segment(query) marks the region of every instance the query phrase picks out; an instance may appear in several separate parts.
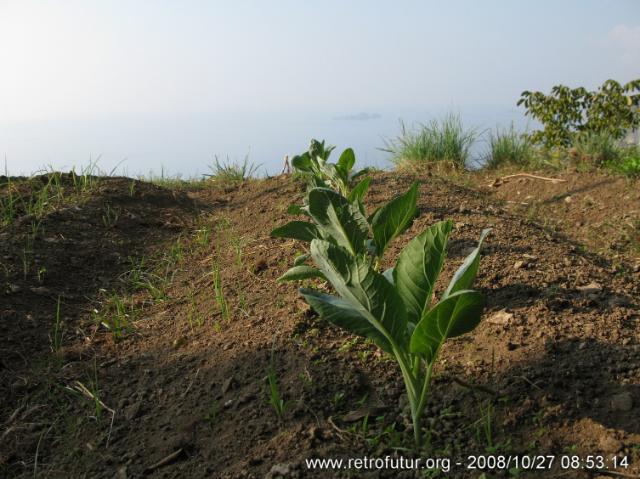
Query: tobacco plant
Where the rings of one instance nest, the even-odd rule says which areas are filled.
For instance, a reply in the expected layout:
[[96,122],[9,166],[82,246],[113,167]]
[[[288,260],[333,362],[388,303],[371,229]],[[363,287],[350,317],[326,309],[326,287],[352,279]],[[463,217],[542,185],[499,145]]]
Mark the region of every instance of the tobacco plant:
[[320,142],[312,138],[308,151],[300,155],[295,156],[292,160],[292,165],[296,172],[306,177],[311,187],[329,187],[346,196],[350,195],[352,183],[359,177],[366,173],[367,169],[354,172],[353,168],[355,164],[355,155],[351,147],[344,150],[337,163],[333,163],[327,162],[331,153],[335,148],[334,146],[326,146],[324,141]]
[[394,267],[383,272],[379,270],[380,260],[390,242],[409,226],[415,214],[418,186],[416,182],[407,192],[383,206],[367,219],[362,201],[352,202],[337,192],[324,188],[310,189],[306,212],[312,222],[293,221],[273,231],[272,236],[293,238],[310,242],[310,256],[316,267],[301,264],[308,258],[302,257],[281,279],[285,280],[321,277],[330,283],[336,294],[330,294],[311,288],[299,289],[306,300],[321,317],[350,332],[370,339],[397,361],[404,381],[412,416],[416,448],[422,445],[421,420],[428,397],[434,365],[445,341],[473,330],[479,323],[484,305],[483,294],[470,289],[478,272],[481,246],[489,230],[482,231],[478,245],[456,272],[438,301],[434,298],[434,288],[444,264],[448,238],[452,228],[452,221],[439,221],[411,240],[400,253]]

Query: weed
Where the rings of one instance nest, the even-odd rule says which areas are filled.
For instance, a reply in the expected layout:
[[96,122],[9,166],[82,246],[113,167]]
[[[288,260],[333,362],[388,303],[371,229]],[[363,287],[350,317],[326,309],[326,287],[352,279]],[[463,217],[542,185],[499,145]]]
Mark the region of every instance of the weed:
[[203,418],[212,428],[218,416],[219,408],[217,402],[214,402],[207,412],[204,414]]
[[50,337],[51,347],[54,354],[58,353],[62,345],[63,337],[63,327],[61,315],[61,299],[59,295],[58,297],[56,309],[55,319],[53,331]]
[[484,167],[494,169],[508,165],[515,165],[521,167],[526,167],[530,164],[534,157],[534,150],[527,135],[517,132],[512,124],[508,130],[504,130],[496,129],[495,133],[490,130],[488,140],[489,146],[489,150],[485,157]]
[[282,420],[287,406],[287,404],[281,396],[276,376],[275,361],[275,342],[274,342],[271,353],[271,357],[267,373],[266,379],[269,389],[269,401],[275,412],[278,420]]
[[409,130],[402,121],[400,136],[385,142],[385,146],[382,150],[391,154],[393,162],[398,166],[407,166],[419,164],[437,163],[447,163],[457,168],[464,168],[467,163],[470,148],[475,141],[477,134],[475,130],[464,129],[459,115],[449,114],[440,120],[433,120],[428,124],[420,124],[416,130]]
[[211,236],[211,228],[206,225],[202,225],[198,230],[197,228],[195,238],[197,244],[202,247],[206,247],[210,244]]
[[187,314],[187,320],[192,330],[194,325],[194,324],[199,327],[203,326],[204,322],[204,316],[201,314],[199,312],[198,306],[196,301],[194,291],[192,290],[189,296],[190,302],[190,306],[189,310]]
[[102,221],[105,227],[109,229],[113,228],[116,224],[119,218],[120,213],[119,209],[113,208],[111,206],[108,202],[103,209]]
[[242,183],[254,177],[257,172],[257,169],[262,165],[257,165],[252,162],[249,162],[249,158],[247,154],[241,163],[231,161],[228,157],[226,161],[221,162],[217,156],[214,157],[214,163],[208,167],[211,170],[211,174],[205,174],[204,176],[217,183],[234,185]]
[[107,300],[100,311],[94,310],[93,314],[96,324],[101,325],[111,332],[113,338],[116,342],[121,339],[127,334],[134,330],[132,324],[137,318],[138,313],[133,304],[114,294]]
[[332,401],[332,406],[334,410],[340,409],[343,404],[344,404],[345,398],[345,393],[341,391],[334,393],[334,395]]
[[37,280],[39,284],[43,284],[44,283],[45,275],[47,271],[46,267],[42,266],[38,268],[37,273]]
[[235,262],[237,266],[242,267],[243,263],[243,248],[246,244],[246,240],[240,237],[233,236],[230,240],[234,253]]
[[222,317],[226,321],[230,321],[230,311],[224,294],[220,272],[219,266],[217,262],[214,262],[212,273],[215,297],[215,299]]

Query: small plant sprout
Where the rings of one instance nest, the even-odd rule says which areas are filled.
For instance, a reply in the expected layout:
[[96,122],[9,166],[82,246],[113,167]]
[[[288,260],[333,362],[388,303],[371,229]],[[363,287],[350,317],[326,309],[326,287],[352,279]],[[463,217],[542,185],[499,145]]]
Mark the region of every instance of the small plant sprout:
[[398,364],[405,385],[413,421],[413,429],[416,448],[422,447],[422,418],[428,398],[435,365],[445,340],[472,331],[480,322],[484,301],[482,294],[471,289],[479,269],[481,245],[490,230],[483,230],[477,246],[455,273],[437,302],[434,298],[435,286],[445,263],[447,242],[453,226],[453,221],[441,221],[428,228],[411,240],[400,253],[394,267],[380,272],[381,259],[391,241],[408,228],[416,212],[418,185],[414,184],[407,192],[386,204],[368,217],[360,200],[352,201],[337,192],[324,188],[310,189],[306,211],[311,221],[292,222],[273,231],[271,235],[310,241],[310,257],[316,266],[296,265],[280,279],[286,280],[321,277],[333,286],[336,295],[304,287],[299,291],[322,318],[352,333],[369,339],[394,358]]
[[230,311],[224,294],[220,272],[219,266],[217,262],[214,262],[213,270],[212,271],[214,291],[215,295],[215,299],[221,314],[221,317],[226,321],[230,321]]
[[104,226],[109,229],[113,228],[117,222],[119,218],[120,213],[118,209],[112,207],[108,202],[104,208],[102,218]]
[[45,275],[47,271],[46,267],[42,266],[40,266],[37,271],[37,280],[40,284],[44,283]]
[[211,228],[207,225],[203,225],[195,231],[196,242],[199,246],[204,247],[208,246],[210,244],[211,236]]
[[268,385],[269,398],[269,402],[273,408],[279,420],[282,420],[287,404],[281,396],[276,375],[275,362],[275,342],[272,347],[270,363],[267,372],[266,381]]
[[58,353],[62,345],[63,335],[63,326],[61,316],[61,299],[59,295],[57,302],[55,317],[54,327],[50,338],[52,351],[55,355]]
[[94,314],[95,322],[103,326],[110,331],[114,340],[118,341],[133,330],[132,322],[136,319],[138,312],[132,304],[128,304],[124,299],[114,294],[106,302],[101,311],[94,310]]

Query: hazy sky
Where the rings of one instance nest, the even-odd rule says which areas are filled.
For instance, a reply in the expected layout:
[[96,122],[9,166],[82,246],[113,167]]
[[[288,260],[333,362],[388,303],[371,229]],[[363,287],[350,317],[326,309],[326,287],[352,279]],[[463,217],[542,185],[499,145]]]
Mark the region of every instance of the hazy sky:
[[286,111],[326,111],[329,116],[405,109],[514,107],[522,89],[547,89],[558,83],[593,87],[609,77],[624,81],[640,77],[640,0],[513,1],[335,0],[190,1],[186,0],[70,1],[0,0],[0,122],[11,134],[0,135],[0,152],[19,158],[22,150],[14,147],[21,125],[32,125],[28,137],[37,144],[32,122],[57,122],[120,118],[237,114]]

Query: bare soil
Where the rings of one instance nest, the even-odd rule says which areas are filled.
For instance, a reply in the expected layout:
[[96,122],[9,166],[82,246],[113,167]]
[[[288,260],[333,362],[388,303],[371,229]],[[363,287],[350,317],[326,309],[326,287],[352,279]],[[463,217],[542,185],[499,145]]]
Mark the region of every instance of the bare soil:
[[[5,278],[0,293],[0,476],[68,478],[457,477],[480,477],[481,471],[453,465],[450,474],[420,471],[316,471],[306,468],[307,458],[412,456],[410,421],[397,365],[372,345],[324,324],[297,294],[297,284],[276,282],[304,247],[298,242],[269,238],[270,229],[291,219],[286,207],[301,200],[304,185],[285,177],[250,182],[226,190],[211,187],[184,193],[138,182],[132,196],[129,178],[104,178],[86,199],[49,211],[35,242],[33,262],[25,275],[21,257],[32,222],[24,217],[0,231],[0,278]],[[422,176],[418,218],[388,254],[392,260],[409,239],[437,220],[451,218],[455,223],[440,291],[486,227],[494,228],[486,243],[477,286],[488,297],[484,320],[473,333],[450,341],[438,366],[424,426],[430,433],[430,448],[421,455],[466,460],[472,454],[551,454],[558,458],[551,471],[523,472],[517,477],[593,477],[606,472],[560,469],[560,455],[628,457],[629,467],[615,470],[632,477],[640,472],[640,272],[633,267],[637,258],[633,238],[626,242],[609,232],[610,247],[581,235],[577,222],[592,226],[618,216],[636,220],[640,202],[637,186],[614,178],[601,190],[592,177],[574,174],[557,190],[543,182],[513,182],[499,186],[464,187],[440,176]],[[116,293],[136,312],[132,329],[117,338],[96,319]],[[367,200],[369,210],[409,188],[413,175],[394,173],[376,173]],[[164,279],[162,298],[127,283],[135,258],[146,258],[145,268]],[[282,419],[271,408],[265,376],[272,362],[286,407]],[[545,213],[563,227],[551,227],[510,201],[532,202],[532,194]],[[60,298],[62,347],[55,348],[57,299]],[[119,211],[116,222],[103,221],[106,203]],[[485,477],[515,477],[516,472],[492,470]],[[216,282],[228,307],[228,316],[216,299]],[[598,207],[585,209],[587,193]]]

